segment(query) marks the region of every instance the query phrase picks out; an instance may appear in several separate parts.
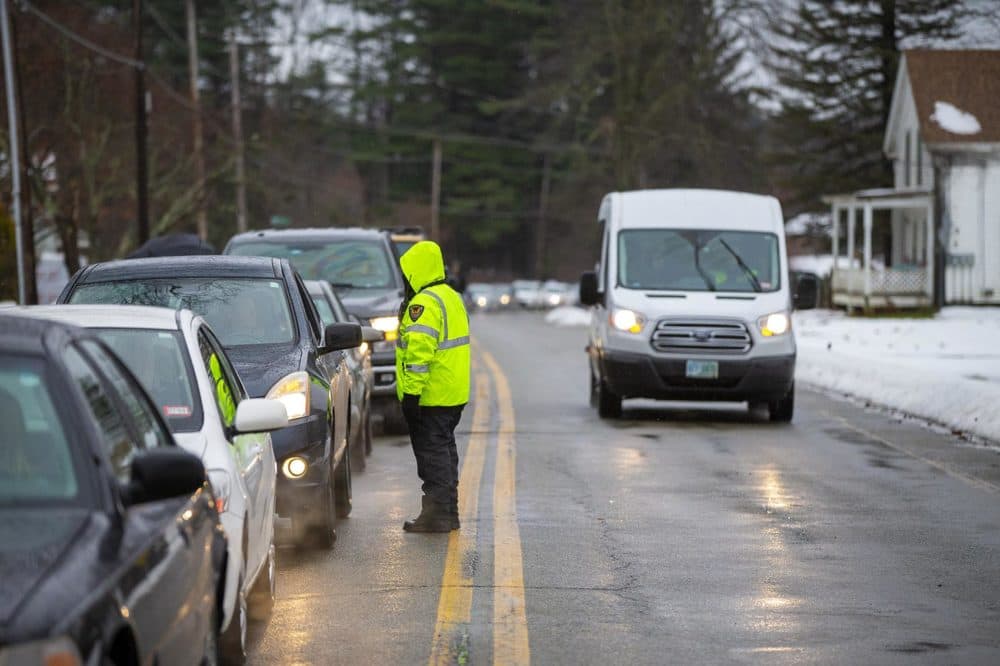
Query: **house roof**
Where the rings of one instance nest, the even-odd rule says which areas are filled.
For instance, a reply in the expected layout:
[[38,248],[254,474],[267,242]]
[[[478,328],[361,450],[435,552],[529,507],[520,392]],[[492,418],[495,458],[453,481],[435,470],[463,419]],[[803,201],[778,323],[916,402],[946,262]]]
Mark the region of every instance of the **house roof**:
[[[905,51],[902,65],[906,68],[920,124],[920,133],[925,143],[987,143],[1000,142],[1000,73],[1000,50],[946,50],[914,49]],[[957,128],[955,124],[932,119],[940,109],[939,103],[945,103],[974,117],[980,127],[979,131],[965,133],[950,131],[941,125]]]

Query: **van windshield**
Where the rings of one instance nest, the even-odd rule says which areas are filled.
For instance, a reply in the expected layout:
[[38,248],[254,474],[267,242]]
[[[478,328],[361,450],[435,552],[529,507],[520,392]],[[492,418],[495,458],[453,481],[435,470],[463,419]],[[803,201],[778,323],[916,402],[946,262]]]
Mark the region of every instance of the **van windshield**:
[[694,229],[633,229],[620,231],[618,239],[618,281],[620,286],[632,289],[694,291],[746,292],[774,292],[781,288],[781,276],[778,238],[774,233]]

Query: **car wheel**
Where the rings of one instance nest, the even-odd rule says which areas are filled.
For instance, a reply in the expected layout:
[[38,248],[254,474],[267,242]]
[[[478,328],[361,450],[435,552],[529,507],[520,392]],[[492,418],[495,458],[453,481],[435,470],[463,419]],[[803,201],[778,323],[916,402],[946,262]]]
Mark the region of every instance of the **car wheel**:
[[373,434],[370,409],[370,402],[368,408],[366,411],[364,419],[364,452],[366,456],[371,455],[373,448]]
[[590,406],[594,408],[598,407],[599,401],[598,395],[599,395],[598,381],[594,373],[592,367],[590,370],[590,385],[589,400]]
[[334,471],[334,485],[336,500],[336,515],[340,518],[346,518],[350,515],[352,508],[352,497],[351,474],[352,457],[350,447],[346,447],[344,455]]
[[622,397],[612,392],[605,381],[600,380],[598,386],[598,413],[601,418],[608,419],[615,419],[621,417],[622,413]]
[[243,588],[244,577],[241,572],[238,584],[237,604],[228,626],[220,636],[222,663],[230,665],[244,664],[247,657],[247,636],[248,614],[247,600]]
[[336,540],[334,499],[333,482],[332,474],[328,482],[320,492],[320,512],[317,520],[307,531],[307,538],[311,545],[320,549],[327,549],[332,548]]
[[363,420],[358,429],[357,433],[349,448],[351,449],[351,457],[354,459],[357,471],[362,472],[366,467],[366,462],[364,450],[365,446],[364,437],[364,424]]
[[779,400],[769,403],[769,414],[771,422],[780,423],[789,423],[792,421],[794,412],[794,396],[795,392],[794,381],[786,396]]
[[251,619],[255,621],[262,621],[267,619],[271,613],[275,602],[276,592],[276,550],[273,544],[269,548],[267,559],[253,587],[249,601],[249,614]]

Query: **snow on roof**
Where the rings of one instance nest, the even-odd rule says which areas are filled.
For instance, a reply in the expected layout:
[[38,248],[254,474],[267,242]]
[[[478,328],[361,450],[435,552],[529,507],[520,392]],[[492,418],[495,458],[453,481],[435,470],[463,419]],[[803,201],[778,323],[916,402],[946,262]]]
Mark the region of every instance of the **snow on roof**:
[[[910,83],[920,125],[920,134],[925,143],[985,143],[1000,142],[1000,78],[1000,50],[947,50],[915,49],[904,51],[904,63]],[[972,132],[973,120],[978,129]]]
[[966,135],[977,134],[981,132],[982,128],[977,118],[972,114],[962,110],[948,102],[934,101],[934,113],[930,116],[931,120],[937,123],[942,129],[953,134]]

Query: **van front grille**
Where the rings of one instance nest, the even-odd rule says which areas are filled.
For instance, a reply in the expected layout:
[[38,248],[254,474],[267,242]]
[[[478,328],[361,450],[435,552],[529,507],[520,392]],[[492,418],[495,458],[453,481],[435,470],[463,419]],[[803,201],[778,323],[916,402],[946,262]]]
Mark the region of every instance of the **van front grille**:
[[659,321],[653,333],[651,342],[654,349],[658,352],[692,354],[708,353],[715,354],[740,354],[748,352],[752,345],[752,338],[746,326],[740,321],[722,319],[718,320],[669,318]]

